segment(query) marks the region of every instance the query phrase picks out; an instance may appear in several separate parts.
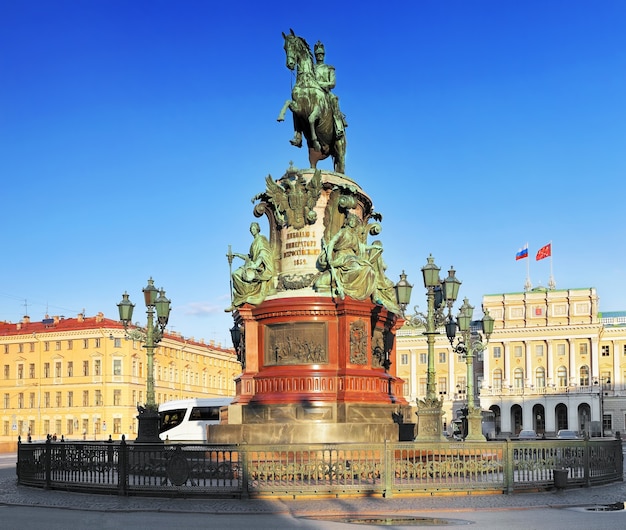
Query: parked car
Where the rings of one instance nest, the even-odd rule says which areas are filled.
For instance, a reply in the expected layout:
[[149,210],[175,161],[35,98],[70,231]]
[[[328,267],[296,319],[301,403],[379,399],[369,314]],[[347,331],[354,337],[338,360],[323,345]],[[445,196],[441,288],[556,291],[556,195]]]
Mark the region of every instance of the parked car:
[[519,441],[520,440],[535,440],[538,438],[536,433],[535,430],[527,429],[529,430],[524,429],[526,430],[521,430],[518,436]]
[[559,430],[557,434],[557,439],[579,439],[579,437],[576,431],[570,430]]

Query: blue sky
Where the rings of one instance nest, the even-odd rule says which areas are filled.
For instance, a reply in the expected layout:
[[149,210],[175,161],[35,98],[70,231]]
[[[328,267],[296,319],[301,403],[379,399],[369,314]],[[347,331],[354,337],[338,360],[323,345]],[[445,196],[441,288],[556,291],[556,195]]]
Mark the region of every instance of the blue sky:
[[463,283],[460,294],[479,308],[482,294],[523,291],[527,262],[514,260],[516,251],[528,241],[532,285],[548,285],[551,260],[534,261],[538,248],[553,241],[553,272],[558,288],[597,287],[602,311],[626,310],[626,254],[623,206],[626,171],[626,2],[445,0],[336,2],[332,14],[323,11],[324,3],[101,0],[3,2],[0,13],[0,174],[2,179],[0,320],[18,321],[26,311],[35,320],[46,314],[72,316],[83,310],[117,319],[117,304],[124,289],[141,308],[141,289],[151,275],[172,300],[171,328],[185,335],[228,343],[229,293],[227,248],[246,253],[250,243],[251,198],[264,189],[264,176],[281,177],[290,162],[306,168],[306,152],[290,146],[291,122],[275,122],[294,80],[286,66],[281,33],[292,29],[312,44],[321,39],[338,74],[336,91],[349,123],[346,174],[361,184],[383,216],[381,235],[390,279],[397,280],[403,268],[415,286],[412,304],[425,305],[419,270],[431,252],[444,274],[452,263]]

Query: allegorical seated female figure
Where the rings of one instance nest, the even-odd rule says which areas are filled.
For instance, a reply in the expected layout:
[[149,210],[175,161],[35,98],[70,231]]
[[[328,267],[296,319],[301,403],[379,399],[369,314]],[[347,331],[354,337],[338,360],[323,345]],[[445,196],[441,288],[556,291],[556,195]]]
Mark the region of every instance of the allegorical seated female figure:
[[376,249],[375,247],[366,245],[362,240],[360,228],[360,221],[356,215],[351,213],[347,215],[343,226],[332,238],[324,248],[319,259],[319,265],[324,271],[315,284],[316,289],[321,292],[334,291],[342,300],[346,295],[357,300],[365,300],[375,293],[377,276],[376,271],[368,251]]
[[274,256],[269,241],[260,232],[260,226],[256,221],[250,224],[250,231],[253,237],[253,241],[248,255],[234,253],[233,256],[238,257],[244,260],[244,264],[232,273],[232,280],[233,294],[232,305],[225,311],[231,311],[245,303],[256,305],[260,304],[266,297],[274,291],[273,277],[275,270]]

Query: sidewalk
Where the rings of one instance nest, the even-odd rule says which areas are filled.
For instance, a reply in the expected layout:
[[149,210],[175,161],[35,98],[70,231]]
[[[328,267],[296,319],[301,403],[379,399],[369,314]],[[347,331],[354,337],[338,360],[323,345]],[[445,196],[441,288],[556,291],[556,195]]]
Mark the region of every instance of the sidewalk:
[[538,493],[525,493],[510,495],[453,495],[428,497],[360,498],[346,497],[327,499],[280,500],[276,499],[251,500],[229,499],[126,497],[44,490],[17,485],[16,478],[12,476],[0,480],[0,505],[40,506],[79,510],[108,511],[151,511],[218,514],[241,513],[249,514],[288,513],[299,516],[321,514],[328,515],[359,514],[408,513],[431,511],[459,512],[463,511],[521,509],[549,507],[603,505],[626,501],[626,486],[624,482],[590,488],[579,488]]

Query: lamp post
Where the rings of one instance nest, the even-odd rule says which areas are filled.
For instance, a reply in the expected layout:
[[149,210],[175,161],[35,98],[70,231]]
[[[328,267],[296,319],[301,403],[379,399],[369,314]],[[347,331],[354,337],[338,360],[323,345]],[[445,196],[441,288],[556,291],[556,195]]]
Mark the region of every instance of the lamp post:
[[[456,299],[461,282],[456,278],[454,268],[450,269],[448,277],[442,281],[439,277],[440,268],[434,263],[434,259],[431,254],[427,260],[427,264],[421,269],[426,290],[427,302],[427,311],[425,315],[417,312],[412,320],[424,327],[427,343],[427,377],[426,398],[417,401],[418,429],[416,441],[437,441],[446,440],[443,434],[442,409],[442,402],[438,397],[436,390],[435,354],[434,348],[437,330],[445,321],[443,310],[447,305],[449,312]],[[403,271],[400,282],[396,286],[396,292],[400,306],[404,310],[409,303],[412,286],[406,281],[406,276]]]
[[[144,299],[147,310],[147,325],[145,331],[145,343],[147,362],[147,387],[145,407],[138,406],[138,435],[135,442],[144,443],[160,443],[159,432],[159,418],[154,389],[154,347],[161,339],[169,318],[170,310],[170,300],[165,297],[165,291],[156,289],[153,279],[149,278],[147,286],[143,289]],[[129,300],[129,296],[125,291],[118,306],[120,319],[126,331],[131,323],[134,304]],[[156,323],[154,317],[156,311]]]
[[[473,441],[486,441],[481,428],[482,416],[481,409],[475,405],[474,378],[473,362],[475,354],[485,349],[494,328],[494,320],[489,314],[488,310],[484,310],[484,316],[481,322],[481,329],[486,338],[485,343],[472,334],[471,326],[474,307],[470,305],[466,297],[455,321],[450,315],[446,324],[446,334],[456,354],[463,356],[466,362],[467,370],[467,427],[466,440]],[[453,345],[457,327],[461,335],[456,346]]]

